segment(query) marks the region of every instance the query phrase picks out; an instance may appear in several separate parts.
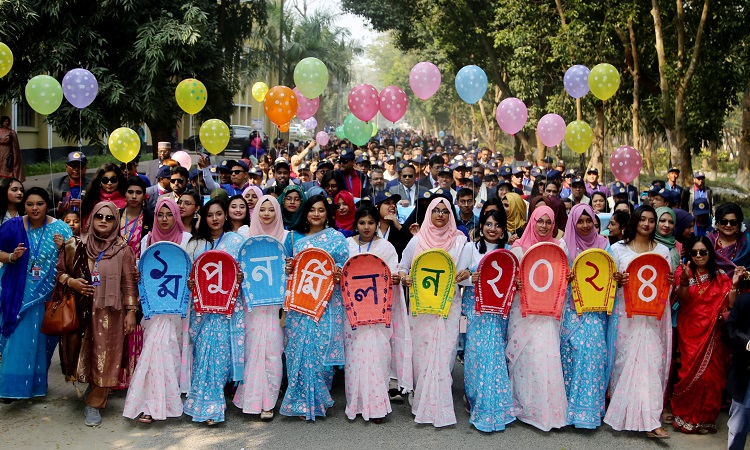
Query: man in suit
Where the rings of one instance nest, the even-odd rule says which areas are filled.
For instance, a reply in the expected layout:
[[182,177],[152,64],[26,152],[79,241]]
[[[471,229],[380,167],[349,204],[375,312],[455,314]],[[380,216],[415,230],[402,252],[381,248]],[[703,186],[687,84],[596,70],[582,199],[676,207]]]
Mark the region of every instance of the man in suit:
[[711,211],[711,216],[713,215],[714,207],[712,192],[710,188],[705,185],[705,172],[699,170],[694,172],[694,185],[687,189],[683,190],[682,195],[682,209],[692,213],[693,206],[695,199],[706,199],[709,211]]
[[747,387],[750,383],[750,294],[746,293],[738,296],[724,325],[723,331],[725,341],[728,345],[732,354],[732,358],[727,380],[727,390],[732,397],[732,401],[729,413],[730,417],[728,423],[728,450],[744,450],[747,435],[750,430],[750,398]]
[[389,191],[392,194],[398,194],[401,198],[399,204],[405,207],[414,206],[420,191],[426,191],[428,190],[420,187],[416,184],[416,168],[411,165],[405,165],[400,172],[400,180],[399,184],[390,188]]
[[55,213],[59,216],[71,209],[75,211],[79,210],[82,198],[85,194],[85,190],[90,183],[90,179],[86,176],[87,164],[87,158],[81,151],[75,151],[68,154],[66,162],[66,169],[67,175],[53,179],[48,184],[47,189],[55,209]]
[[158,173],[159,169],[163,166],[163,161],[171,156],[171,142],[158,142],[157,147],[157,159],[151,160],[147,167],[146,174],[152,186],[157,183]]
[[419,186],[424,189],[429,190],[439,187],[438,178],[438,174],[440,170],[442,170],[445,165],[445,161],[443,157],[438,154],[435,154],[429,158],[429,171],[426,175],[419,179]]
[[147,188],[146,192],[147,196],[147,209],[153,213],[159,197],[169,192],[170,192],[171,168],[164,164],[159,170],[157,174],[157,183]]

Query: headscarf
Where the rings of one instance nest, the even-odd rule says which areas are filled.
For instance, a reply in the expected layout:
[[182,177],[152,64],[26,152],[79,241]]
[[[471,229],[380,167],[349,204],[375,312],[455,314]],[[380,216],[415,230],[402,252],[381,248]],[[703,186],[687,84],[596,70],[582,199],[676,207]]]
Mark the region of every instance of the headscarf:
[[[89,258],[96,259],[103,253],[102,259],[110,258],[119,251],[119,246],[115,245],[119,237],[119,227],[120,217],[119,210],[115,204],[111,202],[99,202],[94,207],[88,218],[86,229],[81,235],[82,242],[86,245],[87,255]],[[95,213],[96,214],[111,215],[115,217],[113,228],[104,236],[99,236],[94,230],[93,222]],[[102,211],[109,208],[110,212]]]
[[[86,247],[87,257],[94,260],[101,258],[97,265],[97,270],[100,274],[100,284],[95,290],[93,304],[95,308],[111,307],[116,310],[122,309],[121,276],[110,277],[106,275],[114,273],[120,274],[133,269],[121,267],[121,258],[114,258],[125,248],[129,248],[119,233],[119,223],[120,219],[119,210],[113,202],[99,202],[94,207],[88,219],[87,226],[81,236],[81,240]],[[105,235],[99,236],[94,229],[94,215],[98,213],[115,216],[115,220],[110,231]],[[180,219],[178,213],[176,221]]]
[[526,224],[526,203],[519,194],[508,192],[503,198],[508,201],[509,209],[507,216],[507,226],[508,232],[512,234],[521,228]]
[[[663,244],[670,250],[676,247],[676,243],[675,234],[677,221],[675,212],[671,208],[664,206],[656,208],[656,229],[655,240],[659,243]],[[659,221],[661,216],[666,213],[669,213],[671,216],[675,225],[671,235],[664,235],[660,233],[659,226]]]
[[285,208],[281,207],[283,222],[285,228],[290,229],[298,224],[300,220],[302,212],[302,206],[307,199],[308,198],[301,186],[291,183],[284,189],[284,190],[277,200],[280,205],[284,205],[284,200],[290,192],[297,192],[299,195],[301,200],[299,208],[293,213],[286,210]]
[[[182,238],[183,234],[186,230],[180,216],[179,208],[173,199],[165,197],[158,202],[155,211],[154,225],[151,232],[149,232],[147,241],[148,245],[158,242],[171,242],[180,245],[182,242]],[[163,231],[159,225],[158,220],[158,215],[162,207],[166,206],[171,212],[175,219],[174,224],[170,230]]]
[[541,242],[559,243],[555,236],[554,228],[546,237],[541,237],[537,234],[536,227],[536,221],[545,216],[546,216],[553,220],[554,214],[553,210],[549,206],[543,205],[535,208],[528,221],[529,226],[527,228],[524,232],[522,237],[516,240],[510,248],[519,247],[525,252],[534,245]]
[[[271,195],[265,195],[260,197],[253,212],[249,229],[249,236],[261,236],[266,235],[274,238],[283,243],[285,236],[285,232],[283,222],[279,216],[282,210],[277,199]],[[271,224],[267,225],[263,224],[260,218],[260,206],[267,201],[271,203],[277,215],[275,220]]]
[[675,228],[675,237],[678,242],[684,243],[683,233],[690,225],[695,219],[693,215],[681,209],[675,209],[674,212],[676,217]]
[[581,216],[585,213],[593,220],[595,216],[593,209],[588,204],[577,204],[572,208],[566,224],[565,233],[563,238],[567,246],[570,259],[573,260],[578,256],[579,252],[594,248],[606,249],[608,242],[607,238],[598,234],[595,227],[592,227],[592,231],[586,236],[580,235],[576,229],[576,225]]
[[[254,191],[258,200],[263,196],[263,192],[258,186],[254,185],[249,185],[242,193],[243,199],[248,192],[249,191]],[[249,208],[249,204],[248,206],[248,215],[251,219],[252,221],[252,215],[254,208]],[[256,207],[258,205],[257,201],[256,203]]]
[[322,195],[327,196],[327,194],[323,188],[319,186],[313,186],[306,192],[307,198],[310,198],[316,195]]
[[337,206],[341,198],[348,207],[348,211],[346,215],[340,214],[338,208],[336,211],[336,226],[341,230],[346,230],[353,231],[356,211],[354,203],[354,198],[350,192],[346,191],[341,191],[335,196],[334,203]]
[[430,212],[439,205],[446,207],[450,211],[448,215],[448,223],[442,227],[436,227],[428,217],[421,225],[419,233],[415,236],[418,240],[415,255],[418,255],[424,251],[437,248],[442,249],[449,252],[460,238],[466,241],[465,235],[460,231],[458,231],[454,215],[451,211],[453,207],[448,200],[443,197],[439,197],[432,200],[426,210]]
[[553,210],[554,216],[551,216],[555,226],[553,234],[557,235],[557,231],[560,230],[564,232],[567,224],[567,213],[563,202],[557,198],[553,197],[540,196],[530,201],[529,214],[533,214],[534,210],[538,207],[540,202],[542,202]]

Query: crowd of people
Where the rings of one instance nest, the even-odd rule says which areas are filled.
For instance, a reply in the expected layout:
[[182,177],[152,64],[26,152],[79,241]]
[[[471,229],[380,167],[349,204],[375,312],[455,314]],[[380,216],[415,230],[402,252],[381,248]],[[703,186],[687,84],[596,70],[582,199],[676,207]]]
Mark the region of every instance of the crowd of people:
[[[729,448],[743,448],[750,425],[749,379],[750,317],[748,271],[750,248],[741,207],[731,202],[717,204],[702,171],[695,171],[691,187],[678,186],[679,168],[669,168],[667,180],[655,180],[646,190],[618,181],[605,186],[596,168],[567,169],[564,161],[545,157],[540,165],[519,161],[510,164],[498,153],[408,131],[389,130],[360,148],[334,138],[324,147],[314,141],[295,147],[277,139],[271,147],[250,147],[239,160],[213,159],[202,153],[192,171],[178,165],[163,142],[145,174],[138,173],[136,164],[104,164],[89,178],[86,155],[78,151],[68,154],[65,176],[52,180],[47,189],[25,187],[20,179],[5,175],[0,183],[0,399],[6,402],[46,395],[50,359],[57,348],[66,381],[85,384],[85,425],[98,426],[111,390],[128,390],[123,416],[146,423],[187,414],[195,421],[213,424],[224,421],[228,394],[240,410],[271,421],[275,412],[308,420],[324,417],[333,403],[330,392],[336,370],[344,370],[347,417],[382,422],[391,411],[391,401],[409,402],[415,421],[441,427],[456,424],[452,389],[454,364],[463,365],[463,402],[473,426],[484,432],[500,431],[516,419],[544,431],[570,426],[592,430],[606,423],[616,430],[643,431],[649,438],[669,438],[665,423],[684,433],[714,433],[721,409],[730,408]],[[244,240],[253,236],[273,236],[293,256],[310,247],[325,250],[336,261],[335,283],[341,280],[341,268],[352,256],[372,252],[388,265],[394,285],[392,326],[372,325],[351,329],[339,289],[337,285],[320,320],[280,306],[247,307],[240,297],[231,317],[213,314],[163,315],[145,320],[139,310],[137,261],[149,246],[164,241],[180,245],[193,260],[209,249],[223,250],[236,258]],[[613,313],[576,313],[569,286],[562,318],[522,313],[517,293],[508,316],[476,312],[474,288],[482,259],[495,249],[508,249],[519,258],[540,241],[561,246],[571,265],[580,253],[596,247],[610,254],[616,265],[617,296]],[[430,249],[444,249],[456,263],[455,294],[446,318],[433,314],[412,315],[408,299],[415,257]],[[655,253],[669,262],[672,289],[662,318],[626,314],[623,293],[631,260],[645,253]],[[75,297],[80,329],[59,338],[40,333],[46,303],[55,292],[68,289]],[[286,261],[286,271],[292,273],[296,259]]]

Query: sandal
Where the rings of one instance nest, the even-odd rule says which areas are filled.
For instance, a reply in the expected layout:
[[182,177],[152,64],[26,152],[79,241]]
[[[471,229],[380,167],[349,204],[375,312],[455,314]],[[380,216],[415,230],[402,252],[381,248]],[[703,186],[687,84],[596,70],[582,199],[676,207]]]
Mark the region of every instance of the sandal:
[[674,420],[674,415],[670,414],[671,413],[664,412],[662,415],[662,422],[666,423],[667,424],[673,424]]
[[206,423],[208,426],[212,426],[216,425],[216,422],[213,420],[210,419],[206,421]]
[[371,421],[375,424],[382,424],[384,420],[384,418],[372,418]]
[[137,420],[141,423],[147,424],[151,424],[153,421],[153,420],[152,416],[141,413],[137,418]]
[[649,438],[654,439],[666,439],[670,438],[670,435],[664,429],[660,427],[652,431],[646,432],[646,436]]

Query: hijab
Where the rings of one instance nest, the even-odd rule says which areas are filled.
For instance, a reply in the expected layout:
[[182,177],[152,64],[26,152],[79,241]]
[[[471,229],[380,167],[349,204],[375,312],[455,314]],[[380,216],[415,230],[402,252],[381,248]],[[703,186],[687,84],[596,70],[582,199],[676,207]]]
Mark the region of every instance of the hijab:
[[574,261],[580,252],[593,248],[606,249],[608,242],[607,238],[598,234],[595,227],[592,227],[592,231],[586,236],[581,235],[577,232],[576,225],[581,216],[585,213],[594,221],[595,213],[589,205],[585,204],[577,204],[572,208],[566,224],[565,233],[563,239],[566,243],[570,259]]
[[[263,192],[258,186],[254,185],[249,185],[242,193],[243,199],[249,191],[254,191],[258,200],[263,196]],[[248,206],[248,215],[251,219],[252,221],[252,215],[254,208],[249,208],[249,204]],[[258,204],[256,200],[256,202],[256,207]]]
[[537,234],[536,227],[536,221],[546,216],[552,221],[554,216],[553,210],[549,206],[543,205],[535,208],[528,221],[529,225],[524,232],[522,237],[514,242],[511,248],[520,247],[525,252],[534,245],[541,242],[547,242],[556,243],[560,242],[555,238],[555,229],[551,230],[549,234],[545,237],[541,237]]
[[[249,229],[249,236],[262,236],[264,235],[272,237],[283,243],[285,236],[285,232],[283,224],[283,220],[280,220],[281,207],[277,199],[271,195],[265,195],[260,197],[253,212]],[[260,206],[265,202],[270,202],[272,205],[277,215],[275,220],[270,225],[263,224],[260,218]]]
[[557,198],[542,196],[538,196],[530,202],[529,214],[532,214],[537,207],[539,207],[540,202],[542,202],[553,210],[554,216],[551,216],[552,221],[554,222],[555,228],[552,233],[556,235],[558,230],[565,232],[567,222],[567,213],[563,202]]
[[674,212],[676,217],[675,228],[675,237],[678,242],[684,243],[683,233],[690,225],[695,219],[693,215],[686,211],[681,209],[675,209]]
[[348,211],[345,215],[341,214],[337,207],[336,214],[336,226],[341,230],[353,231],[356,211],[354,203],[354,198],[350,192],[346,191],[341,191],[335,196],[334,203],[338,207],[339,199],[343,200],[348,207]]
[[421,225],[420,230],[416,237],[418,240],[415,255],[418,255],[427,250],[438,248],[449,252],[457,242],[463,239],[465,244],[466,238],[462,231],[458,231],[454,214],[450,210],[454,207],[443,197],[439,197],[432,200],[426,210],[430,212],[439,205],[441,205],[449,210],[448,219],[448,223],[442,227],[438,227],[432,223],[431,216],[427,217]]
[[[115,245],[120,237],[119,232],[119,227],[120,217],[119,210],[113,202],[98,202],[94,207],[88,218],[87,225],[81,236],[82,242],[86,245],[87,255],[89,258],[96,259],[102,254],[102,259],[106,259],[110,258],[120,251],[121,246]],[[112,229],[104,235],[100,235],[95,232],[93,223],[94,217],[98,213],[105,215],[112,215],[115,219],[112,225]]]
[[[158,202],[155,211],[155,222],[152,228],[152,230],[148,235],[147,244],[150,245],[157,242],[171,242],[180,245],[182,241],[183,234],[186,230],[180,216],[179,208],[173,199],[165,197]],[[160,211],[165,205],[171,212],[175,218],[174,225],[168,231],[163,231],[159,225],[158,220],[158,215]]]
[[[95,290],[93,304],[95,308],[111,307],[116,310],[122,309],[121,275],[130,272],[133,268],[122,267],[122,258],[117,256],[121,256],[123,249],[131,250],[120,236],[119,231],[120,212],[113,202],[99,202],[94,207],[89,217],[85,231],[81,234],[81,239],[86,248],[87,258],[95,260],[101,258],[95,265],[96,270],[100,273],[100,284]],[[105,215],[111,215],[115,217],[111,230],[100,236],[94,229],[94,215],[98,213]],[[108,276],[112,274],[121,276]]]
[[509,209],[507,216],[507,228],[509,233],[514,233],[526,224],[526,203],[518,193],[506,193],[503,198],[508,201]]
[[302,210],[302,206],[307,199],[308,198],[301,186],[291,183],[283,190],[283,192],[278,198],[278,203],[283,206],[284,200],[291,192],[296,192],[299,194],[301,201],[297,211],[293,212],[289,212],[284,207],[280,207],[282,214],[283,224],[286,229],[290,229],[298,224],[301,218]]
[[[656,229],[655,240],[660,243],[666,246],[670,250],[676,247],[676,243],[675,234],[677,222],[676,215],[674,211],[670,207],[663,206],[656,209]],[[659,226],[659,221],[661,216],[666,213],[669,213],[671,216],[675,225],[672,234],[668,235],[664,235],[660,233]]]

